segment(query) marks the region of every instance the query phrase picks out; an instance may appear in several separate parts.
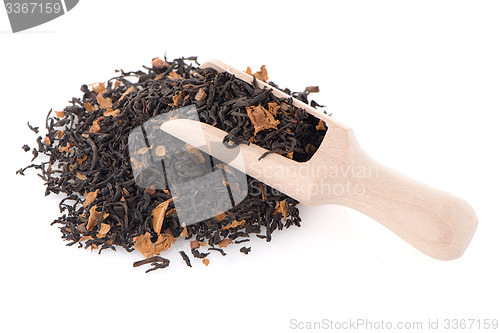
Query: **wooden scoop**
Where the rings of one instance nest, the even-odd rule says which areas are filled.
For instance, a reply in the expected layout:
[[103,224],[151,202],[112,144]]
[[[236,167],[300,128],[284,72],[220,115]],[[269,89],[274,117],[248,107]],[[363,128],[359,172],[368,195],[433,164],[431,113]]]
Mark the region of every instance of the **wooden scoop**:
[[[327,131],[322,143],[310,160],[306,162],[297,162],[277,154],[270,154],[259,161],[259,157],[267,150],[254,144],[238,146],[240,158],[234,159],[234,152],[209,143],[220,143],[228,133],[209,125],[186,119],[171,120],[164,123],[160,129],[202,150],[207,153],[307,205],[337,204],[347,206],[365,214],[382,224],[420,251],[436,259],[449,260],[458,258],[464,253],[474,234],[478,223],[474,210],[462,199],[413,180],[374,161],[360,148],[352,130],[297,99],[293,99],[293,104],[324,121],[327,126]],[[228,72],[240,79],[252,84],[254,77],[216,60],[202,64],[201,68],[212,68],[220,72]],[[290,96],[256,79],[261,88],[271,89],[274,95],[280,98],[290,98]],[[201,127],[205,137],[201,139],[191,134],[193,127]]]

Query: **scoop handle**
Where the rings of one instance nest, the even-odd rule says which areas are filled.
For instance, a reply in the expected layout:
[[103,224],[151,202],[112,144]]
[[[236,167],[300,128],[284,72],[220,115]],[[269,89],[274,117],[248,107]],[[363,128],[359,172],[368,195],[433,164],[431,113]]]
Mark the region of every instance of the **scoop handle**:
[[371,217],[392,231],[404,240],[422,252],[436,259],[447,260],[459,258],[467,248],[476,230],[478,221],[473,208],[465,201],[449,193],[431,187],[416,181],[374,161],[360,149],[352,149],[348,164],[352,169],[352,173],[344,180],[351,183],[351,193],[346,193],[341,196],[335,196],[333,201],[354,209]]

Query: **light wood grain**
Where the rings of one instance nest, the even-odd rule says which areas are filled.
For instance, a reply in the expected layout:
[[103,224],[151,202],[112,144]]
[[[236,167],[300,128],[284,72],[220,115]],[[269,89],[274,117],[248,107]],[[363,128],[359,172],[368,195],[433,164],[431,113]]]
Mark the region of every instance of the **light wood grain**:
[[[259,158],[266,150],[256,145],[239,145],[240,154],[238,159],[229,158],[235,152],[228,152],[223,149],[211,149],[212,145],[200,147],[205,152],[294,198],[308,205],[337,204],[347,206],[370,216],[422,252],[434,258],[448,260],[460,257],[469,245],[477,226],[477,218],[473,209],[463,200],[446,192],[438,190],[413,180],[372,160],[359,146],[351,129],[330,117],[300,101],[293,99],[293,103],[325,122],[328,129],[322,144],[309,161],[300,163],[276,154],[271,154],[260,160]],[[194,120],[176,119],[163,124],[162,129],[188,143],[196,141],[190,134],[193,126],[200,126],[205,136],[206,142],[221,142],[227,133],[221,130],[206,124],[193,124]],[[205,68],[213,68],[220,72],[226,71],[247,82],[252,83],[253,77],[219,61],[213,60],[201,66]],[[258,80],[260,87],[272,90],[276,96],[290,98],[290,96]]]

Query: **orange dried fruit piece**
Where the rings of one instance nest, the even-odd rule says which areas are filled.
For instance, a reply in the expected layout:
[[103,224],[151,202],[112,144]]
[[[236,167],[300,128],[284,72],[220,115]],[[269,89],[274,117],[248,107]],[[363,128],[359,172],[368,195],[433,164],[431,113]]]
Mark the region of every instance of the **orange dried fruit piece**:
[[253,125],[255,130],[255,134],[262,130],[269,129],[276,129],[279,121],[275,119],[271,112],[270,112],[260,105],[256,106],[247,106],[246,109],[248,115]]
[[84,102],[84,106],[85,110],[90,112],[95,111],[95,107],[90,103],[86,102],[85,104]]
[[98,188],[97,190],[96,190],[92,192],[87,192],[85,196],[85,200],[83,204],[84,207],[86,207],[90,205],[97,197],[99,190]]
[[70,148],[74,147],[75,146],[71,143],[68,143],[66,146],[62,147],[59,148],[59,151],[62,152],[70,152]]
[[135,90],[135,87],[134,86],[130,86],[122,95],[118,100],[119,101],[120,101],[127,95],[131,92]]
[[148,258],[154,255],[158,255],[162,252],[168,249],[176,240],[173,236],[169,229],[164,233],[159,235],[157,241],[153,244],[151,241],[151,234],[147,231],[144,235],[133,237],[134,246],[144,257]]
[[112,108],[108,108],[103,114],[103,115],[109,117],[107,116],[112,116],[114,117],[120,114],[120,110],[119,109],[113,110]]
[[221,221],[226,217],[226,213],[224,212],[223,212],[219,214],[214,216],[214,217],[217,221]]
[[102,214],[102,220],[106,219],[109,215],[110,214],[97,211],[96,205],[95,207],[94,205],[90,210],[90,215],[86,226],[87,230],[92,230],[97,224],[97,222],[101,216]]
[[151,63],[153,67],[159,69],[169,67],[169,64],[164,60],[158,57],[157,57],[153,59],[152,59]]
[[186,225],[184,224],[183,226],[183,230],[180,235],[180,237],[185,236],[183,237],[187,237],[185,238],[189,237],[189,233],[188,233]]
[[85,155],[81,158],[77,158],[76,160],[77,164],[81,164],[85,161],[86,161],[88,157],[89,156]]
[[155,251],[155,250],[154,246],[150,239],[151,235],[148,231],[146,233],[140,236],[133,237],[134,246],[136,250],[140,252],[144,257],[148,258],[154,255]]
[[193,249],[198,249],[200,246],[200,242],[197,240],[193,240],[195,241],[191,241],[190,244],[190,248]]
[[195,96],[195,100],[200,101],[204,101],[207,96],[207,95],[204,89],[202,88],[200,88]]
[[166,155],[166,150],[165,146],[159,145],[161,146],[157,146],[155,150],[155,155],[161,157]]
[[78,179],[83,180],[87,180],[87,179],[86,175],[81,172],[82,171],[77,171],[75,175]]
[[43,144],[50,145],[51,143],[51,141],[49,137],[47,135],[42,141]]
[[232,243],[232,239],[228,238],[227,238],[225,239],[224,239],[216,245],[220,246],[218,247],[221,248],[226,247],[230,244]]
[[56,117],[61,118],[65,117],[65,111],[54,111],[54,112],[56,116]]
[[176,72],[173,71],[168,74],[168,78],[173,79],[182,79],[183,77]]
[[235,227],[241,226],[245,224],[246,220],[242,219],[244,220],[239,221],[237,220],[233,220],[233,222],[229,225],[224,226],[222,229],[223,230],[227,230],[233,228],[237,228]]
[[250,67],[247,67],[246,71],[245,72],[250,75],[254,76],[258,79],[264,82],[267,82],[269,79],[267,70],[265,65],[262,65],[260,69],[261,70],[254,73],[252,73],[252,71]]
[[154,249],[154,251],[155,255],[157,255],[171,247],[171,246],[176,240],[169,229],[164,233],[159,235],[157,240],[154,244],[155,251]]
[[188,152],[195,155],[198,159],[200,163],[204,163],[205,161],[205,159],[203,155],[200,151],[200,150],[186,143],[184,147]]
[[112,108],[112,102],[111,98],[107,97],[108,98],[103,97],[103,95],[101,91],[97,96],[97,101],[101,109],[107,110],[108,108]]
[[275,207],[275,209],[273,213],[273,214],[280,213],[283,215],[284,220],[286,220],[287,216],[287,209],[286,200],[278,201]]
[[106,90],[105,83],[103,82],[95,82],[97,83],[90,84],[90,86],[95,93],[102,93],[106,92],[107,88]]
[[184,99],[185,93],[183,90],[172,97],[173,101],[173,106],[178,107],[182,103]]
[[93,120],[92,126],[90,128],[89,132],[94,133],[95,133],[99,132],[101,128],[100,125],[100,120],[98,119],[94,121]]
[[169,203],[173,201],[173,197],[159,204],[153,209],[152,214],[152,222],[153,230],[158,234],[160,234],[164,219],[165,216],[168,208]]
[[109,224],[101,223],[101,227],[96,237],[100,238],[104,238],[106,235],[110,230],[111,226]]
[[323,120],[320,120],[317,126],[316,127],[317,130],[326,130],[325,124]]

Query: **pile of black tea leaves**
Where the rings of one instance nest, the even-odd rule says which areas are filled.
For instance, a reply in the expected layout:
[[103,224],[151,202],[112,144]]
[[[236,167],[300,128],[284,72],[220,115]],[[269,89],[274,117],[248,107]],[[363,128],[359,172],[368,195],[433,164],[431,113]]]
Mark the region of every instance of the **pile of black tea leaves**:
[[[58,225],[67,244],[101,251],[119,246],[129,252],[137,250],[146,258],[134,263],[134,267],[149,263],[152,267],[145,272],[167,267],[171,261],[161,256],[179,238],[189,240],[191,254],[179,250],[179,255],[190,268],[193,257],[208,265],[210,253],[226,256],[224,248],[233,244],[241,244],[240,253],[249,254],[250,234],[270,242],[273,231],[301,225],[296,201],[247,175],[248,191],[238,204],[226,211],[220,211],[203,221],[188,225],[180,223],[173,198],[167,185],[163,188],[138,186],[134,177],[141,151],[129,152],[129,135],[151,119],[189,105],[195,105],[200,121],[221,129],[228,133],[223,143],[228,146],[252,143],[297,161],[308,161],[319,146],[326,133],[325,124],[304,110],[293,105],[291,98],[276,98],[270,90],[257,88],[256,79],[278,88],[274,83],[269,82],[265,65],[254,74],[249,67],[246,72],[254,76],[254,84],[249,84],[228,73],[221,73],[209,68],[200,68],[196,56],[172,60],[155,58],[140,70],[127,72],[117,69],[117,75],[107,81],[81,86],[82,97],[74,97],[63,111],[49,111],[46,120],[46,135],[37,137],[35,149],[25,145],[21,148],[33,154],[32,164],[16,172],[22,176],[27,169],[35,168],[45,183],[45,194],[64,194],[59,206],[62,215],[51,223]],[[302,92],[291,92],[288,88],[282,91],[314,107],[320,106],[313,101],[308,103],[308,93],[319,91],[317,87],[308,87]],[[186,160],[204,162],[198,149],[190,148]],[[145,147],[161,157],[168,153],[169,146]],[[46,155],[49,161],[33,162],[40,154]],[[39,134],[39,128],[28,124],[30,129]]]

